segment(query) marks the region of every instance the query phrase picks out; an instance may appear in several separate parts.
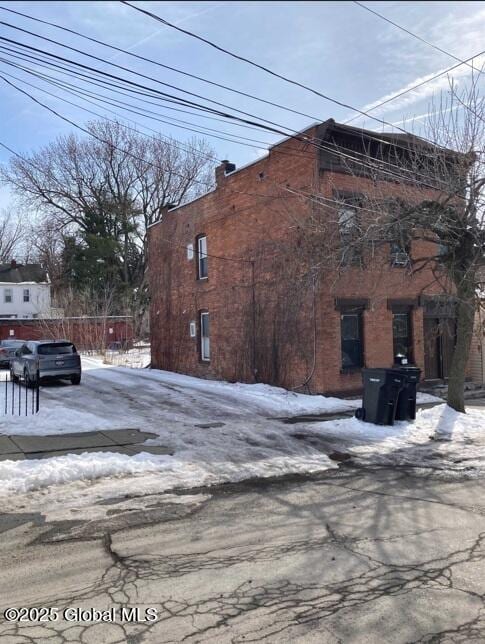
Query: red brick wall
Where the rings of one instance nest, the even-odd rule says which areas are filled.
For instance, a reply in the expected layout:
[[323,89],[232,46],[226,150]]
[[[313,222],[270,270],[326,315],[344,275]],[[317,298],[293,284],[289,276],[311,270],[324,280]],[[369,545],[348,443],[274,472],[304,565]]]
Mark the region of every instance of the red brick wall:
[[[391,366],[393,361],[392,314],[387,305],[388,298],[418,298],[421,294],[439,291],[427,270],[411,276],[405,269],[390,267],[388,247],[379,251],[365,271],[353,267],[340,276],[330,274],[319,280],[315,290],[315,317],[313,313],[313,293],[310,281],[302,282],[294,279],[300,268],[289,261],[299,243],[299,225],[309,217],[314,206],[311,201],[292,194],[286,190],[316,191],[332,199],[336,189],[367,193],[378,190],[390,196],[403,195],[403,187],[391,182],[376,184],[370,180],[338,173],[320,172],[315,149],[292,140],[281,144],[265,158],[227,177],[220,177],[218,189],[165,215],[162,222],[152,227],[149,233],[149,273],[151,296],[152,364],[156,367],[205,377],[252,382],[259,380],[289,387],[299,386],[313,373],[309,384],[312,392],[352,392],[361,386],[361,372],[341,373],[340,314],[335,307],[335,298],[368,298],[370,305],[363,315],[365,366]],[[189,321],[197,322],[200,309],[209,310],[211,327],[211,362],[203,364],[199,358],[199,339],[189,338]],[[207,235],[209,279],[201,281],[196,279],[196,257],[188,261],[186,245],[195,244],[196,236],[203,233]],[[422,309],[413,310],[414,355],[418,366],[424,367]],[[253,350],[256,356],[257,374],[253,372]],[[413,255],[421,253],[418,243],[413,246]],[[251,260],[254,267],[254,294],[253,289]],[[253,309],[257,328],[253,334]]]
[[107,347],[111,343],[121,343],[125,348],[130,348],[133,343],[133,326],[130,318],[106,318],[69,318],[48,320],[44,319],[22,320],[18,319],[6,320],[0,320],[0,340],[5,339],[35,340],[48,339],[67,339],[74,343],[79,350],[97,350]]

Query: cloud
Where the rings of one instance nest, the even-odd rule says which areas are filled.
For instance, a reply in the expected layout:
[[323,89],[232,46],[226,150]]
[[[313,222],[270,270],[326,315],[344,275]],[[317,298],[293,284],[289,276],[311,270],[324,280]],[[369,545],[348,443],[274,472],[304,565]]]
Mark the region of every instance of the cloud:
[[[213,5],[199,11],[186,13],[180,18],[175,21],[174,24],[179,25],[212,11],[218,9],[227,4],[226,2],[220,2],[216,5]],[[140,45],[145,44],[162,33],[167,31],[166,25],[159,28],[140,39],[131,45],[125,48],[128,52],[138,48]],[[121,56],[121,53],[116,53],[107,60],[111,61],[114,60]]]
[[[462,65],[448,74],[444,74],[438,78],[431,80],[436,75],[446,71],[447,68],[442,69],[418,78],[414,79],[396,91],[380,97],[374,101],[365,105],[361,111],[371,111],[375,115],[380,115],[405,109],[435,95],[448,88],[450,78],[457,80],[464,79],[472,76],[472,69],[466,65]],[[474,59],[475,66],[479,69],[485,65],[485,54]],[[394,100],[391,98],[403,92],[408,92],[404,95]],[[386,101],[392,101],[377,109],[376,106]],[[426,83],[415,89],[410,89],[422,83]]]
[[[429,73],[415,77],[410,81],[393,91],[382,95],[378,98],[364,105],[360,110],[382,117],[417,106],[446,90],[451,79],[459,83],[465,83],[471,79],[473,72],[469,65],[460,65],[447,74],[435,79],[433,78],[456,64],[450,56],[447,64],[443,64],[444,55],[424,44],[420,44],[410,36],[391,26],[383,39],[389,46],[392,37],[399,42],[399,46],[394,45],[391,49],[391,57],[399,61],[401,65],[423,63],[423,47],[429,55],[427,59],[433,62],[440,61],[440,67]],[[462,60],[469,58],[484,49],[483,33],[485,32],[485,9],[481,9],[472,15],[457,16],[451,12],[431,28],[431,35],[423,30],[423,24],[412,27],[415,31],[431,42],[452,53]],[[474,57],[473,66],[480,71],[485,65],[485,54]],[[397,96],[405,91],[404,96]],[[466,51],[462,52],[465,44]],[[394,79],[397,74],[393,72]],[[421,85],[413,90],[416,85]],[[381,103],[386,103],[378,108]]]

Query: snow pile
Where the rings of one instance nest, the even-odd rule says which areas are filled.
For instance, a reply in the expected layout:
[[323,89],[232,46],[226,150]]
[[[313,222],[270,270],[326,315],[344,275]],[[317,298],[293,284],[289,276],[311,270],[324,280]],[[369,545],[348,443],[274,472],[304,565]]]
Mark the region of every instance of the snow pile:
[[129,456],[121,454],[99,452],[67,455],[43,460],[0,461],[0,496],[27,492],[48,486],[80,481],[94,480],[102,477],[149,474],[157,473],[160,478],[159,491],[212,485],[227,482],[236,482],[253,477],[262,478],[292,473],[305,473],[325,470],[336,466],[322,453],[292,453],[288,454],[259,450],[259,454],[253,453],[248,461],[233,461],[226,452],[222,461],[203,459],[204,455],[187,452],[173,457],[167,456],[156,456],[145,453]]
[[137,346],[127,351],[119,351],[107,350],[103,358],[104,364],[134,368],[145,368],[149,366],[151,361],[151,357],[150,346]]
[[415,423],[398,422],[393,426],[379,426],[360,421],[354,418],[319,423],[305,427],[305,433],[323,440],[337,440],[345,450],[361,461],[374,464],[389,465],[405,465],[463,472],[467,471],[477,476],[485,474],[485,410],[472,409],[466,414],[458,413],[446,405],[442,405],[418,412]]

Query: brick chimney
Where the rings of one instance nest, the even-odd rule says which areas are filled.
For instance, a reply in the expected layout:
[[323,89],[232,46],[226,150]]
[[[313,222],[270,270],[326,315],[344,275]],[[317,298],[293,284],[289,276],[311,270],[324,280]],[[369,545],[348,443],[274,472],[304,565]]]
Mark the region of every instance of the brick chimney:
[[15,259],[12,259],[11,262],[11,269],[16,269],[17,267],[17,263]]
[[223,160],[220,165],[215,168],[215,172],[216,186],[219,187],[223,184],[226,174],[235,170],[236,168],[235,164],[231,163],[227,160]]
[[168,214],[169,210],[176,207],[176,204],[170,203],[166,203],[160,210],[160,215],[161,219]]

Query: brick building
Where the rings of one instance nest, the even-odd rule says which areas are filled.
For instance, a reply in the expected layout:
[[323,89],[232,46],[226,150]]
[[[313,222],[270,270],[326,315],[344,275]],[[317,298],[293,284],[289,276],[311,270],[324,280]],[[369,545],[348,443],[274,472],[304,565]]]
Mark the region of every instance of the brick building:
[[[351,393],[360,389],[362,366],[392,366],[399,354],[421,368],[428,379],[446,378],[454,334],[454,309],[432,276],[430,267],[414,272],[414,261],[430,253],[429,242],[412,241],[405,247],[396,240],[366,240],[359,257],[354,251],[332,268],[321,252],[333,230],[345,256],[349,223],[365,210],[365,197],[379,192],[381,203],[430,198],[437,192],[428,185],[407,185],[392,172],[381,172],[378,178],[362,160],[373,154],[383,160],[382,150],[402,151],[417,141],[406,135],[383,135],[337,124],[332,119],[271,147],[267,156],[238,169],[226,161],[216,168],[216,188],[191,202],[165,211],[162,221],[149,229],[149,269],[151,296],[152,366],[202,377],[250,382],[261,381],[293,388],[303,386],[314,393]],[[315,220],[328,219],[328,229],[311,231]],[[388,151],[384,167],[393,168]]]

